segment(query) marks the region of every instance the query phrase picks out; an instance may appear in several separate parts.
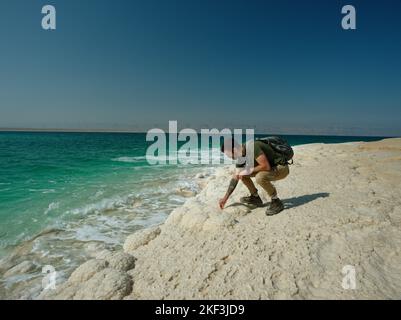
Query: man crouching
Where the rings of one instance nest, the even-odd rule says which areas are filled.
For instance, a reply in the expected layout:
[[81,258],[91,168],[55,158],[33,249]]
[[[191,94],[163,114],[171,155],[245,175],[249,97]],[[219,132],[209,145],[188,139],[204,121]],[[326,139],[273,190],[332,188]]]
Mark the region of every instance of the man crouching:
[[220,208],[223,209],[228,199],[235,189],[240,179],[250,191],[250,196],[246,197],[242,197],[240,201],[245,204],[257,205],[262,207],[263,203],[251,178],[254,177],[256,181],[268,194],[271,198],[271,202],[266,211],[266,215],[271,216],[279,213],[284,209],[284,205],[278,197],[276,189],[271,182],[283,179],[287,177],[289,173],[289,168],[287,163],[283,164],[277,164],[282,161],[282,156],[267,143],[259,140],[247,142],[246,144],[239,144],[233,139],[225,139],[221,146],[221,151],[230,158],[236,160],[236,172],[232,178],[225,196],[219,202]]

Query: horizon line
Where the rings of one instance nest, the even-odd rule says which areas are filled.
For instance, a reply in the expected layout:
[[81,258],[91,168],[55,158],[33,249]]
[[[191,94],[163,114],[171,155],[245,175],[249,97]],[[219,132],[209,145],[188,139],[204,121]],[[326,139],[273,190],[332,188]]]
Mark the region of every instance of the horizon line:
[[[93,129],[63,128],[16,128],[0,127],[0,132],[19,132],[32,133],[36,132],[41,133],[139,133],[146,134],[146,132],[144,131],[129,129]],[[263,132],[265,133],[255,133],[255,135],[267,134],[268,135],[281,135],[304,136],[324,136],[347,137],[356,137],[389,138],[396,138],[401,136],[387,135],[377,135],[341,134],[315,133],[269,133]],[[199,130],[196,130],[198,134],[200,134]],[[166,134],[170,131],[165,130]]]

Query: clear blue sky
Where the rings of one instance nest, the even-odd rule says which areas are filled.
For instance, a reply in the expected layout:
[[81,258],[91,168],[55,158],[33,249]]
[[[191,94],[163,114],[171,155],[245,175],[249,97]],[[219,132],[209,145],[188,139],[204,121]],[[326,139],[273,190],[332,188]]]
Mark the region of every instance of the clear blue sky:
[[[232,0],[145,0],[139,1],[107,0],[1,0],[0,8],[0,127],[123,129],[146,130],[154,126],[165,127],[168,120],[179,120],[179,127],[256,128],[258,132],[314,133],[372,135],[401,135],[401,0],[371,1],[308,0],[304,1]],[[55,5],[57,12],[57,31],[44,31],[41,27],[41,7],[46,4]],[[352,3],[357,9],[357,31],[344,31],[341,27],[341,7]]]

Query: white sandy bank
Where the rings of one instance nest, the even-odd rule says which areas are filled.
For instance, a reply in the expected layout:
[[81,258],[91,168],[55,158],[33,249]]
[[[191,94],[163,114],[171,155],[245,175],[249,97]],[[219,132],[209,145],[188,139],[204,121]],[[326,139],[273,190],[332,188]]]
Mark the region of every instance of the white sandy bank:
[[[215,176],[205,179],[205,188],[196,196],[174,211],[163,225],[135,233],[126,240],[123,253],[100,252],[96,259],[90,260],[75,271],[67,282],[54,291],[48,291],[39,298],[76,299],[309,299],[323,298],[336,299],[359,298],[401,298],[401,139],[389,139],[378,142],[330,145],[316,144],[296,147],[295,163],[288,178],[275,184],[287,209],[276,216],[268,217],[264,214],[265,208],[250,209],[238,203],[239,198],[247,193],[242,185],[235,192],[227,208],[222,211],[218,208],[217,201],[226,191],[230,168],[220,168]],[[346,290],[341,287],[343,277],[342,270],[345,265],[353,265],[356,271],[356,290]]]

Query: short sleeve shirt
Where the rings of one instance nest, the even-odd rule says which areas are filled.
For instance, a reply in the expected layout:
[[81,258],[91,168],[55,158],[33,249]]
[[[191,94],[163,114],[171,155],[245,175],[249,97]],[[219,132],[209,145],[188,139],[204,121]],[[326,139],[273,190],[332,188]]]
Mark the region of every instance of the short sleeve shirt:
[[[264,154],[266,157],[269,163],[272,167],[275,165],[275,153],[271,146],[264,142],[260,141],[251,141],[246,144],[246,146],[248,150],[252,150],[251,148],[253,148],[253,155],[254,166],[256,166],[259,164],[255,161],[260,155]],[[252,156],[248,154],[249,155],[245,155],[242,159],[238,159],[236,165],[237,168],[241,168],[244,167],[250,163],[248,162],[253,161],[250,159]]]

